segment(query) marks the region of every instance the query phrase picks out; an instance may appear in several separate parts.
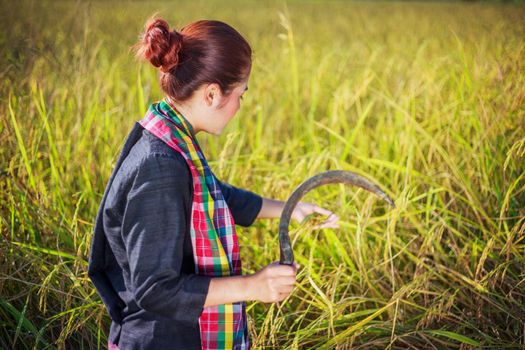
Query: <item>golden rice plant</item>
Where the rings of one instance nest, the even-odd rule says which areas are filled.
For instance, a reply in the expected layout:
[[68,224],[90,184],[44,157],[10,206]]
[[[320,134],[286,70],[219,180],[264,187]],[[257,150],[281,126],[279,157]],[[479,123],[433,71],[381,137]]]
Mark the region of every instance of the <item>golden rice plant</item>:
[[[154,68],[136,62],[129,52],[146,18],[156,10],[178,27],[202,17],[226,21],[246,36],[255,52],[249,91],[240,111],[220,136],[198,135],[207,157],[219,178],[268,197],[284,200],[301,182],[321,171],[336,169],[359,172],[379,184],[396,200],[396,210],[390,210],[374,197],[357,189],[335,184],[319,188],[303,198],[337,212],[341,219],[339,229],[312,230],[312,225],[323,217],[290,227],[297,261],[302,265],[295,292],[280,304],[248,303],[250,332],[255,349],[422,349],[524,348],[525,344],[525,59],[525,8],[519,4],[430,2],[223,2],[69,2],[1,1],[0,24],[0,139],[0,233],[0,349],[105,349],[110,318],[86,273],[93,223],[103,191],[126,135],[151,102],[162,98]],[[278,259],[278,220],[259,220],[249,228],[237,227],[246,274]]]

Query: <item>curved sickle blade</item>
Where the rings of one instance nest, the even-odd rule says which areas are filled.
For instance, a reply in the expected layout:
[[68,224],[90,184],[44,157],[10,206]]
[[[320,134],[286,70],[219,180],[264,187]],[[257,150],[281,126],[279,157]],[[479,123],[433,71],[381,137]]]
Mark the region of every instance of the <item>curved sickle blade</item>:
[[325,184],[336,183],[343,183],[357,186],[373,193],[386,201],[391,207],[395,207],[393,200],[378,187],[365,178],[355,173],[348,171],[334,170],[320,173],[310,178],[297,187],[285,204],[281,215],[279,227],[280,255],[280,264],[293,265],[294,258],[288,231],[291,216],[296,205],[305,194],[315,188]]

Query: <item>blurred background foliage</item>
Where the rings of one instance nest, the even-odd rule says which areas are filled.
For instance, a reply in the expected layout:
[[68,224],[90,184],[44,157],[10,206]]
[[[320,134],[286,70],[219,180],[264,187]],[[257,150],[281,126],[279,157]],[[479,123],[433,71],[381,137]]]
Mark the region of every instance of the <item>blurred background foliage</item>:
[[[270,198],[285,200],[301,182],[321,171],[336,169],[356,171],[381,185],[397,202],[393,212],[370,194],[338,184],[319,188],[303,198],[336,212],[342,218],[338,229],[311,230],[314,219],[291,228],[296,258],[302,266],[296,291],[281,304],[247,303],[254,349],[377,349],[523,348],[525,344],[524,232],[525,228],[525,116],[524,7],[522,3],[476,2],[215,1],[85,2],[76,1],[0,1],[0,174],[0,346],[4,349],[105,349],[110,319],[86,272],[94,219],[105,187],[125,137],[150,104],[162,97],[154,67],[135,61],[129,50],[150,14],[157,11],[177,29],[197,19],[217,19],[229,23],[247,38],[255,52],[252,73],[241,110],[220,136],[198,135],[213,171],[220,179]],[[249,228],[237,227],[245,272],[250,274],[278,258],[278,220],[259,220]]]

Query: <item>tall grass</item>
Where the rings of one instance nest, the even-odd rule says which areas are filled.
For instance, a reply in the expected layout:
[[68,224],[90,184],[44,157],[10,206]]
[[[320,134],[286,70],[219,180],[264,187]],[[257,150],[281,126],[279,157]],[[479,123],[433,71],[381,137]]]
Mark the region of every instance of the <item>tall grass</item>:
[[[200,18],[216,18],[231,24],[248,38],[255,52],[249,91],[239,113],[220,137],[198,135],[217,177],[265,196],[284,200],[303,180],[324,170],[337,169],[356,171],[379,183],[396,201],[397,209],[390,210],[372,195],[339,184],[321,187],[303,198],[337,212],[341,218],[339,229],[311,230],[317,218],[291,228],[296,259],[302,266],[295,292],[283,303],[269,305],[253,302],[248,303],[250,332],[256,349],[377,349],[525,348],[525,208],[525,11],[523,6],[479,3],[245,2],[164,2],[140,3],[3,1],[0,16],[0,99],[0,188],[0,260],[0,347],[7,349],[65,348],[72,349],[105,349],[110,319],[85,271],[95,214],[123,141],[133,124],[143,116],[148,104],[162,97],[154,69],[134,61],[127,48],[134,43],[146,18],[156,10],[178,27]],[[250,228],[237,227],[246,274],[278,259],[277,220],[259,220]]]

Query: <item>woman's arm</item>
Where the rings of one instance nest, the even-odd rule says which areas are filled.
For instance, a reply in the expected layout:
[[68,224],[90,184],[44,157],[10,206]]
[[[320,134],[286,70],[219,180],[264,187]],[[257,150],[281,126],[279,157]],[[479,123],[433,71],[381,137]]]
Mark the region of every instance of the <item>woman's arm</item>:
[[247,300],[251,300],[251,296],[249,290],[249,275],[240,275],[242,276],[219,277],[215,277],[211,279],[206,299],[204,305],[204,307]]
[[280,217],[281,214],[285,203],[281,201],[263,197],[263,200],[261,209],[256,218],[256,219],[265,218],[275,218]]
[[[294,286],[298,264],[294,263],[295,266],[281,265],[276,261],[252,275],[248,275],[224,277],[215,277],[211,279],[204,306],[205,307],[228,303],[243,301],[256,300],[264,302],[277,302],[286,298],[291,292]],[[322,224],[314,227],[315,228],[338,227],[338,216],[328,210],[311,203],[299,202],[294,210],[291,217],[301,223],[306,216],[315,213],[329,215],[329,219]],[[263,218],[279,218],[286,202],[262,197],[262,205],[256,219]]]
[[216,178],[224,198],[227,203],[233,217],[236,225],[247,227],[251,226],[262,206],[262,197],[254,192],[234,186],[226,182],[223,182]]
[[[296,205],[291,217],[298,222],[302,222],[306,216],[317,213],[329,216],[329,218],[321,225],[317,225],[313,228],[325,228],[330,227],[334,228],[339,226],[338,222],[339,217],[330,211],[320,207],[312,203],[300,202]],[[257,216],[256,219],[263,218],[276,218],[280,217],[285,204],[285,202],[263,197],[262,207]]]
[[[263,197],[253,192],[233,186],[233,185],[221,181],[215,176],[221,188],[223,194],[234,217],[236,224],[246,227],[251,226],[254,220],[262,218],[279,218],[286,202]],[[319,228],[338,227],[338,222],[339,217],[330,211],[311,203],[299,202],[296,206],[291,218],[300,223],[309,215],[317,213],[329,216],[328,220],[321,225],[314,226],[314,228]]]
[[248,275],[212,278],[210,282],[208,291],[204,306],[205,307],[248,300],[257,300],[267,303],[280,301],[286,298],[290,294],[293,289],[296,278],[296,271],[300,265],[294,263],[294,266],[284,265],[275,262],[260,270],[254,274]]
[[[129,292],[138,306],[147,311],[164,317],[181,321],[195,321],[201,313],[211,280],[210,276],[183,273],[184,241],[190,230],[187,214],[191,209],[190,175],[189,171],[173,171],[173,169],[185,169],[178,158],[152,154],[142,160],[135,174],[130,177],[131,189],[127,192],[122,192],[117,196],[121,200],[104,208],[104,229],[112,236],[118,237],[124,245],[124,251],[118,250],[119,260],[129,268]],[[122,210],[120,202],[124,201]]]

